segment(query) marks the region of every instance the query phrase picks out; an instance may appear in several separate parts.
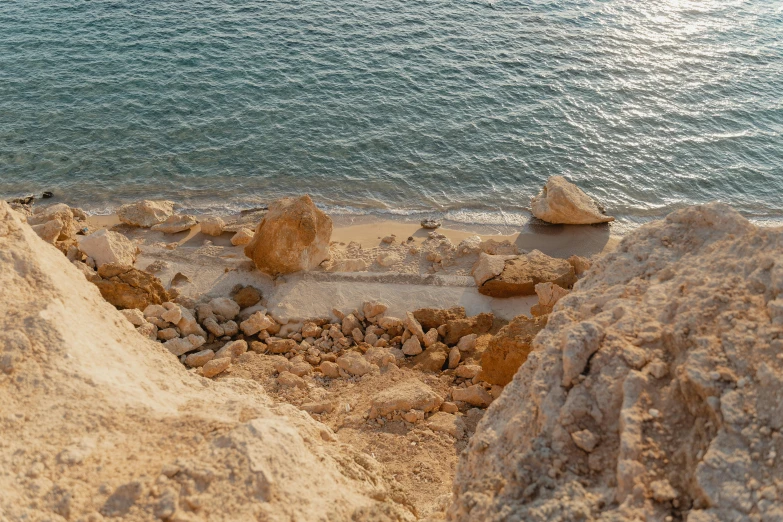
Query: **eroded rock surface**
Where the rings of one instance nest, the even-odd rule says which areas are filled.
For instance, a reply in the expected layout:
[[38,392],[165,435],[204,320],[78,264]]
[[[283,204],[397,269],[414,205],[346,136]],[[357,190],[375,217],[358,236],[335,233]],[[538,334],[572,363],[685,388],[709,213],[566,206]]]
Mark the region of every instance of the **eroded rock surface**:
[[555,224],[594,224],[614,221],[614,217],[605,215],[597,203],[574,184],[569,182],[563,176],[551,176],[540,193],[531,199],[531,210],[534,216],[544,221]]
[[487,348],[483,353],[481,359],[482,370],[478,379],[494,384],[504,386],[510,382],[518,369],[526,360],[530,352],[533,339],[546,324],[546,317],[532,319],[525,316],[519,316],[501,329],[489,342]]
[[[474,277],[481,293],[493,297],[505,297],[533,295],[537,284],[550,282],[569,290],[577,280],[573,267],[567,260],[550,257],[537,250],[533,250],[529,253],[518,256],[490,256],[483,253],[474,273]],[[492,271],[480,269],[483,266],[488,265],[490,261],[496,262]],[[502,271],[498,265],[502,260]]]
[[779,520],[783,515],[780,479],[783,474],[783,313],[778,312],[783,290],[783,230],[755,227],[726,205],[714,204],[683,209],[626,236],[615,251],[597,260],[584,280],[559,302],[545,329],[536,336],[529,358],[484,416],[458,466],[450,517],[452,521],[649,520],[727,521],[732,520]]
[[106,301],[121,309],[137,309],[142,310],[151,304],[160,304],[169,301],[169,295],[157,277],[128,265],[109,263],[101,266],[96,273],[101,279],[94,279],[93,283],[97,286]]

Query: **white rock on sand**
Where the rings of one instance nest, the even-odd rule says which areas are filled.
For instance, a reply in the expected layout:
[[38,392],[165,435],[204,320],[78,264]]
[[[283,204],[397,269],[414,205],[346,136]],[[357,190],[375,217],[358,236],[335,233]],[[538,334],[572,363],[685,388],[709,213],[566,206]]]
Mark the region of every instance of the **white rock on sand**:
[[[783,473],[780,434],[783,427],[783,376],[781,328],[770,321],[769,305],[783,290],[783,229],[757,228],[726,205],[712,204],[675,211],[664,220],[645,225],[623,239],[616,251],[596,260],[590,272],[571,293],[560,300],[546,327],[536,336],[529,358],[485,415],[459,463],[454,485],[455,501],[449,512],[449,521],[494,520],[502,513],[513,513],[516,519],[529,521],[590,519],[611,520],[666,520],[673,514],[688,521],[775,520],[783,518],[779,480]],[[515,478],[498,489],[498,476]]]
[[163,222],[173,214],[174,202],[161,200],[155,201],[149,200],[145,200],[121,206],[117,212],[118,219],[123,223],[133,226],[148,228]]
[[165,234],[174,234],[188,230],[199,223],[193,215],[171,215],[164,221],[151,227],[152,230],[162,232]]
[[132,266],[136,258],[137,248],[131,241],[122,234],[104,229],[101,229],[87,236],[80,236],[78,239],[78,246],[81,251],[95,260],[97,267],[110,263],[114,263]]
[[596,202],[574,184],[569,182],[563,176],[552,176],[548,180],[542,190],[538,195],[531,198],[531,210],[534,216],[544,221],[556,224],[594,224],[614,221],[614,217],[605,215]]
[[[349,521],[359,513],[367,520],[414,520],[415,516],[397,501],[376,460],[349,447],[331,443],[336,438],[330,429],[291,405],[272,405],[261,386],[250,380],[229,379],[210,383],[189,371],[161,345],[140,336],[59,251],[41,240],[4,202],[0,202],[0,302],[15,306],[0,308],[0,420],[3,436],[0,452],[1,519],[18,520],[99,520],[109,517],[126,520],[280,520]],[[307,491],[307,502],[302,502],[302,491]]]

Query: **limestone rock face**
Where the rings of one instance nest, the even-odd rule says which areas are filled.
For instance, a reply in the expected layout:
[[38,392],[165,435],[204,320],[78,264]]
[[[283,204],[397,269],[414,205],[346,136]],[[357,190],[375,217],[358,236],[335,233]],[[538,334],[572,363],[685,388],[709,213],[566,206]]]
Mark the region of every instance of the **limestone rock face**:
[[173,214],[174,202],[161,200],[154,201],[150,200],[145,200],[130,204],[124,205],[118,209],[117,215],[121,222],[133,226],[148,228],[163,222]]
[[534,216],[544,221],[555,224],[594,224],[614,221],[614,217],[605,215],[596,202],[575,185],[569,182],[563,176],[552,176],[548,180],[540,193],[531,199],[531,210]]
[[78,239],[78,246],[81,251],[94,259],[98,267],[108,263],[114,263],[126,265],[132,265],[136,258],[137,248],[131,241],[122,234],[104,229],[102,229],[87,236],[83,236]]
[[[480,293],[493,297],[506,297],[530,295],[535,294],[535,286],[540,283],[551,282],[569,290],[577,280],[573,267],[568,261],[548,256],[534,249],[530,253],[505,259],[502,271],[497,275],[482,280],[476,279]],[[500,256],[486,256],[490,257],[502,257]]]
[[284,198],[276,201],[269,205],[269,210],[257,228],[252,240],[245,248],[245,253],[261,271],[271,275],[285,274],[314,268],[329,257],[329,246],[332,230],[332,219],[314,205],[310,197],[306,195],[298,198]]
[[482,371],[479,375],[479,379],[493,384],[504,386],[510,382],[518,369],[527,358],[532,348],[531,346],[533,339],[546,324],[546,317],[531,319],[523,315],[515,318],[507,325],[502,328],[490,341],[481,358]]
[[160,304],[170,300],[167,292],[157,277],[128,265],[111,263],[100,266],[98,274],[101,279],[93,281],[100,291],[102,296],[110,303],[120,309],[129,309],[133,308],[141,310],[152,304]]
[[57,241],[65,241],[74,238],[77,227],[72,209],[64,204],[56,204],[51,206],[40,209],[36,209],[35,213],[27,219],[28,222],[40,237],[49,243],[53,243]]
[[[0,302],[14,305],[0,307],[0,423],[3,435],[0,447],[0,520],[187,520],[198,521],[281,520],[336,521],[369,520],[415,521],[415,515],[393,498],[400,498],[373,457],[337,442],[331,429],[288,404],[273,405],[261,386],[250,379],[207,380],[188,371],[163,345],[143,337],[56,248],[43,242],[6,203],[0,201]],[[212,375],[231,360],[227,358],[204,362],[203,375]]]
[[615,251],[600,257],[572,292],[559,301],[546,326],[535,338],[528,359],[483,416],[458,465],[448,520],[520,520],[539,522],[550,520],[666,520],[668,516],[687,521],[774,520],[783,516],[779,479],[783,474],[780,433],[783,428],[783,324],[777,323],[778,303],[783,304],[783,229],[756,227],[727,206],[717,203],[675,211],[664,220],[646,224],[624,238]]

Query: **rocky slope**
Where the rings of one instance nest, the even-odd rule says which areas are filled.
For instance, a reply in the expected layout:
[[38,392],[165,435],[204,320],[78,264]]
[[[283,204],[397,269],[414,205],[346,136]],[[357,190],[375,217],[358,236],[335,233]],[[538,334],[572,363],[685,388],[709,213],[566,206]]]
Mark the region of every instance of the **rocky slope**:
[[40,239],[7,204],[0,202],[0,419],[0,520],[74,520],[95,521],[110,517],[132,520],[407,520],[413,518],[400,495],[383,480],[376,461],[337,442],[331,430],[290,405],[273,405],[258,384],[240,378],[216,382],[188,373],[165,348],[138,335],[128,321],[101,297],[100,293],[60,252]]
[[698,522],[753,520],[783,520],[783,435],[783,257],[783,230],[757,228],[725,205],[712,204],[678,211],[627,236],[615,252],[602,257],[571,294],[558,301],[545,329],[534,340],[533,352],[497,401],[488,409],[458,467],[449,519],[462,521],[683,520]]

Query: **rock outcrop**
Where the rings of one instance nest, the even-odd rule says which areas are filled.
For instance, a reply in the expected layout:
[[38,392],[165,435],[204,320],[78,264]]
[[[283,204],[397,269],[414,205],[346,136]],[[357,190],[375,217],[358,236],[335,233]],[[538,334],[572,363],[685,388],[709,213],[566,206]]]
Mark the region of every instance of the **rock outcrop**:
[[569,290],[577,280],[573,267],[568,261],[548,256],[537,250],[533,250],[529,253],[518,256],[493,256],[482,253],[479,261],[474,269],[474,277],[480,293],[493,297],[507,297],[531,295],[535,294],[535,286],[540,283],[550,282]]
[[127,265],[116,263],[110,263],[99,266],[97,274],[100,278],[96,278],[92,281],[98,288],[105,300],[119,309],[136,309],[143,310],[151,304],[160,304],[169,301],[169,295],[158,278],[146,272]]
[[64,204],[56,204],[51,206],[38,209],[37,207],[32,216],[28,217],[27,220],[37,234],[48,243],[53,244],[60,241],[72,240],[75,235],[77,227],[72,209]]
[[[0,445],[0,520],[101,520],[111,517],[131,522],[161,519],[190,521],[277,520],[347,521],[352,520],[414,520],[413,513],[393,499],[400,499],[397,489],[382,478],[379,464],[369,456],[336,442],[334,432],[291,405],[272,405],[260,385],[245,379],[226,379],[219,383],[189,373],[163,346],[138,335],[131,323],[101,297],[99,292],[59,251],[43,242],[6,204],[0,201],[0,303],[14,303],[0,308],[0,425],[3,435]],[[226,365],[229,358],[206,361],[210,375],[214,366]]]
[[544,221],[555,224],[594,224],[614,221],[614,217],[605,215],[597,203],[574,184],[569,182],[563,176],[552,176],[547,181],[541,192],[536,196],[531,198],[531,210],[534,216]]
[[121,222],[133,226],[147,228],[162,223],[174,213],[174,202],[161,200],[156,201],[148,200],[141,201],[121,206],[116,213]]
[[313,269],[329,257],[329,246],[332,230],[332,219],[315,206],[308,195],[297,198],[283,198],[270,204],[268,212],[258,226],[252,240],[245,248],[245,253],[261,271],[271,275],[277,275]]
[[528,359],[484,416],[459,463],[449,517],[450,521],[683,520],[694,521],[783,520],[783,458],[783,244],[783,229],[757,228],[726,205],[711,204],[675,211],[663,221],[647,224],[624,238],[615,251],[597,260],[571,293],[561,299],[546,326],[535,339]]
[[510,382],[517,371],[527,358],[532,348],[532,342],[534,338],[546,325],[546,317],[532,319],[523,315],[515,318],[507,325],[502,328],[489,342],[481,357],[481,364],[482,370],[479,375],[479,379],[492,384],[504,386]]

